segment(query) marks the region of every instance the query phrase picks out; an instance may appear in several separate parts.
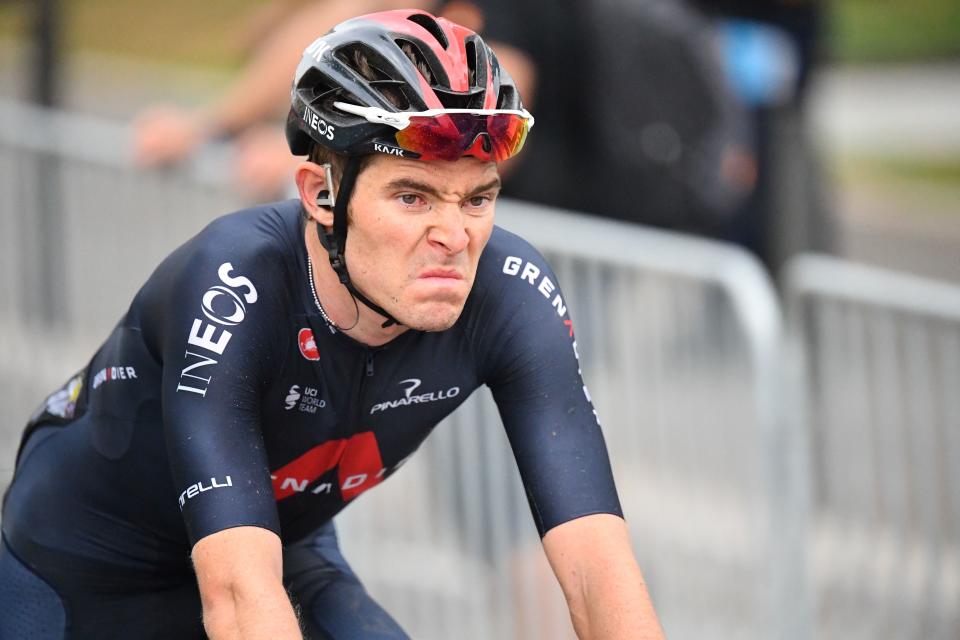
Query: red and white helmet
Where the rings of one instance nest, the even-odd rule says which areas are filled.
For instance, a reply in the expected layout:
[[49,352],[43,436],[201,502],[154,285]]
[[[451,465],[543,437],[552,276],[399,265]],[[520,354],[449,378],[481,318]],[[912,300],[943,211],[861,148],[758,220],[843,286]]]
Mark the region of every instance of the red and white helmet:
[[343,22],[307,47],[295,75],[286,130],[287,139],[293,155],[306,155],[315,143],[347,156],[357,156],[402,147],[396,140],[397,127],[385,124],[383,115],[379,121],[339,109],[334,103],[344,103],[356,107],[373,107],[384,113],[421,112],[456,109],[473,110],[522,110],[521,99],[512,78],[500,66],[494,53],[474,31],[420,10],[395,10],[366,15]]

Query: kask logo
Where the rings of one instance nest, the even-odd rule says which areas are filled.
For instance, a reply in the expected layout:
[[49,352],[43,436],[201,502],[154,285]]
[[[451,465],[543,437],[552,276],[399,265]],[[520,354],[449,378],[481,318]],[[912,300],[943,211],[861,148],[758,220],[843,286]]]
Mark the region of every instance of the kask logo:
[[413,404],[420,404],[449,399],[457,397],[460,393],[459,387],[451,387],[444,391],[434,391],[427,393],[416,395],[413,394],[422,384],[421,379],[412,378],[403,380],[398,383],[404,390],[405,396],[396,400],[386,401],[375,404],[371,409],[370,414],[372,414],[401,406],[407,406]]
[[404,151],[402,148],[392,147],[377,143],[374,143],[374,151],[389,155],[400,156],[404,156]]
[[310,328],[302,328],[298,334],[298,340],[300,351],[305,359],[317,362],[320,358],[319,352],[313,332]]

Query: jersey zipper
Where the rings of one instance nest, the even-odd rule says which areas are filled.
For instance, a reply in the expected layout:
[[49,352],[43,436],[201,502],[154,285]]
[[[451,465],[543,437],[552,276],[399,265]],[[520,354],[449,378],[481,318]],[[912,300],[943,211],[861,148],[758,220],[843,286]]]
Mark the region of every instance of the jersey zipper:
[[363,411],[364,399],[364,393],[367,380],[373,377],[375,371],[374,364],[375,351],[370,348],[365,348],[362,372],[359,376],[355,388],[355,394],[353,399],[352,424],[348,425],[348,429],[352,431],[362,428],[364,415]]
[[366,358],[365,373],[366,377],[372,377],[374,374],[374,352],[368,349],[366,354]]

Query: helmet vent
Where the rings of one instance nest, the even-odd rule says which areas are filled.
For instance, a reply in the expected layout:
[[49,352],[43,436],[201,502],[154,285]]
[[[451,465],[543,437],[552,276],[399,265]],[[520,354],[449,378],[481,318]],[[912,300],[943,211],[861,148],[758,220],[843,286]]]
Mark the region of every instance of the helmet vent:
[[407,93],[407,88],[405,83],[397,81],[387,80],[381,81],[371,81],[370,86],[374,89],[392,105],[401,111],[407,110],[411,108],[411,103]]
[[469,73],[469,86],[473,87],[477,86],[477,69],[478,65],[476,44],[474,40],[469,40],[465,43],[466,57]]
[[365,79],[370,81],[391,79],[390,75],[381,69],[378,65],[380,57],[376,51],[362,43],[354,43],[339,49],[336,53],[336,57]]
[[500,93],[496,109],[519,109],[521,106],[519,95],[515,87],[507,84],[500,84]]
[[444,79],[436,78],[430,65],[423,53],[413,42],[401,39],[394,41],[397,45],[426,80],[431,85],[443,83]]
[[310,68],[304,75],[299,84],[301,95],[306,102],[315,105],[323,100],[326,96],[337,91],[337,87],[331,83],[325,75],[316,68]]
[[447,49],[449,45],[447,38],[440,26],[432,16],[422,13],[416,13],[408,16],[408,19],[422,27],[427,31],[439,42],[443,49]]

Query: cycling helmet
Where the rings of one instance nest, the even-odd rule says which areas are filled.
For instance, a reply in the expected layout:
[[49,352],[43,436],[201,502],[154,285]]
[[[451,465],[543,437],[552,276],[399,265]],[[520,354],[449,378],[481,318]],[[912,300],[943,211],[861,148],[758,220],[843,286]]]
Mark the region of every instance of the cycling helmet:
[[476,33],[462,26],[420,10],[395,10],[366,15],[343,22],[307,47],[295,74],[286,129],[288,143],[293,155],[307,155],[314,143],[348,156],[362,155],[396,148],[395,129],[343,111],[333,105],[337,101],[395,112],[437,109],[521,109],[521,99],[512,78],[500,66],[494,53]]

